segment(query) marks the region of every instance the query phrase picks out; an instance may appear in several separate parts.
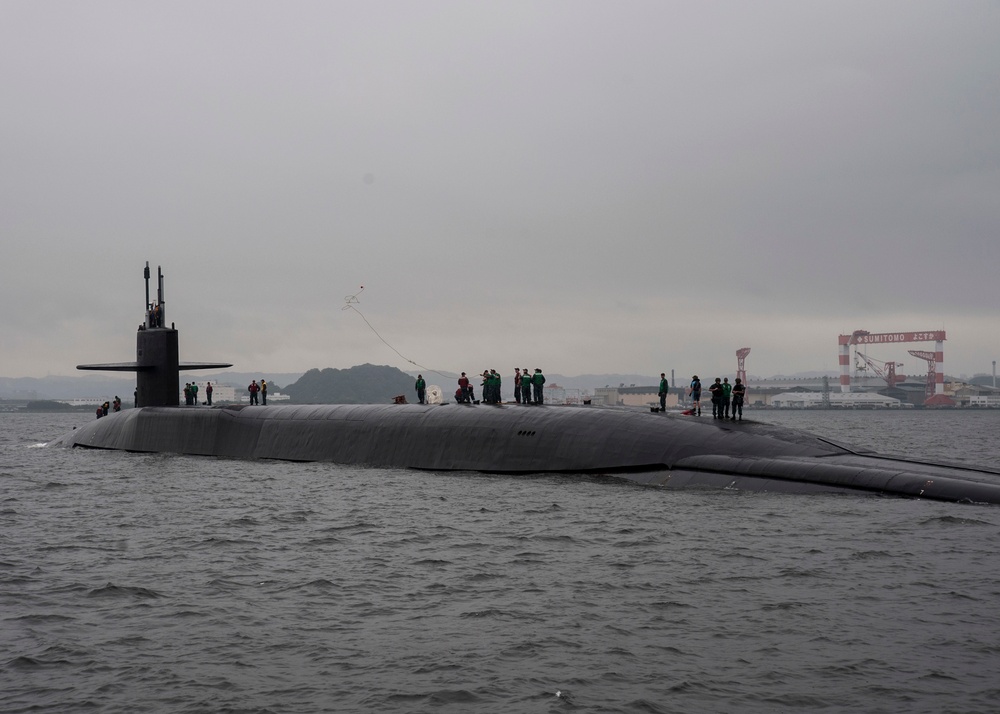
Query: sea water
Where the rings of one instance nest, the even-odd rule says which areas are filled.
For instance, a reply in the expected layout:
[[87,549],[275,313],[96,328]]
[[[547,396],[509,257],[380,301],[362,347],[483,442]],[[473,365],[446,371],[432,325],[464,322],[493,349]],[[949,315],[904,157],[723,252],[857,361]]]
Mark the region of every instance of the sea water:
[[[38,445],[86,421],[86,415],[0,414],[0,711],[316,712],[772,712],[776,711],[989,712],[1000,710],[1000,516],[999,508],[858,495],[802,495],[646,488],[612,478],[547,475],[510,477],[43,448]],[[868,449],[934,460],[995,465],[1000,412],[747,412],[748,418],[797,426]]]

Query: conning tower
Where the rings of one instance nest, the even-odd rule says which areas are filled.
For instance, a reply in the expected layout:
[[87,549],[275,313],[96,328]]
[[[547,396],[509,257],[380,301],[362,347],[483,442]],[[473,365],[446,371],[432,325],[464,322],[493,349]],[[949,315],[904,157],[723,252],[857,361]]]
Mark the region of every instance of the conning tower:
[[179,362],[178,333],[173,324],[166,328],[163,271],[158,265],[157,290],[155,302],[150,300],[150,269],[147,261],[144,271],[146,301],[144,319],[137,332],[136,361],[130,362],[76,365],[81,370],[118,371],[136,372],[137,393],[135,406],[179,406],[179,370],[208,369],[223,369],[233,366],[228,363],[194,362]]

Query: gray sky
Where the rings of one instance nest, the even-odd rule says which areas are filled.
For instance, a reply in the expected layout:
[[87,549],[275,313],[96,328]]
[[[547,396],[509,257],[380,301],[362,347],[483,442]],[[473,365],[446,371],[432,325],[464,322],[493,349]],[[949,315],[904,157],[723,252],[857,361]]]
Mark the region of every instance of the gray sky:
[[[358,307],[386,342],[422,368],[450,371],[521,366],[566,374],[601,372],[732,374],[737,347],[751,346],[748,372],[765,375],[837,368],[837,335],[859,329],[881,332],[946,329],[945,366],[950,374],[988,372],[1000,353],[1000,5],[996,2],[595,2],[584,0],[533,2],[49,2],[0,0],[0,228],[4,255],[0,265],[0,376],[71,374],[77,363],[132,360],[143,306],[142,265],[163,266],[169,319],[178,324],[182,360],[231,361],[239,370],[284,372],[373,362],[412,370],[343,300],[364,285]],[[871,357],[903,361],[908,374],[925,370],[905,349],[933,349],[929,343],[870,348]]]

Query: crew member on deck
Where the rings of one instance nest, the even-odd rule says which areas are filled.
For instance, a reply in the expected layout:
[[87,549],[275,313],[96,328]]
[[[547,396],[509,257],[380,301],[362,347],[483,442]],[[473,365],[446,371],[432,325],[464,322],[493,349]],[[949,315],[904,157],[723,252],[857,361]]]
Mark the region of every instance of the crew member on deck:
[[737,413],[739,416],[739,420],[742,420],[742,413],[746,387],[741,383],[741,378],[737,377],[732,389],[732,412],[731,421],[737,421]]
[[722,390],[721,379],[717,377],[709,389],[711,393],[711,398],[713,414],[713,418],[720,419],[722,418]]
[[694,375],[691,382],[688,390],[692,400],[692,415],[701,416],[701,403],[700,405],[702,387],[701,383],[697,375]]
[[539,405],[543,404],[544,399],[543,396],[543,386],[546,380],[540,368],[536,368],[533,376],[532,377],[532,383],[534,390],[534,402]]

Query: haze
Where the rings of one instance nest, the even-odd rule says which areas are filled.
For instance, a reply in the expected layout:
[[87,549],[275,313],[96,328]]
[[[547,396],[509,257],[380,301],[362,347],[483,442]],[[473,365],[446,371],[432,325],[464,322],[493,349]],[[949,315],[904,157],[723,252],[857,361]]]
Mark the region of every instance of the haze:
[[[78,363],[132,360],[144,305],[142,266],[164,267],[168,318],[180,329],[181,360],[231,361],[241,371],[283,372],[371,363],[450,372],[521,366],[557,373],[733,373],[737,347],[751,346],[748,371],[763,375],[837,369],[837,335],[862,328],[875,332],[946,329],[945,366],[949,374],[988,372],[998,355],[997,278],[1000,248],[1000,4],[993,2],[191,2],[7,2],[0,25],[0,183],[2,376],[73,374]],[[907,345],[868,350],[874,358],[907,360]],[[343,305],[363,286],[357,306],[368,321]],[[920,373],[925,366],[910,357],[905,372]]]

